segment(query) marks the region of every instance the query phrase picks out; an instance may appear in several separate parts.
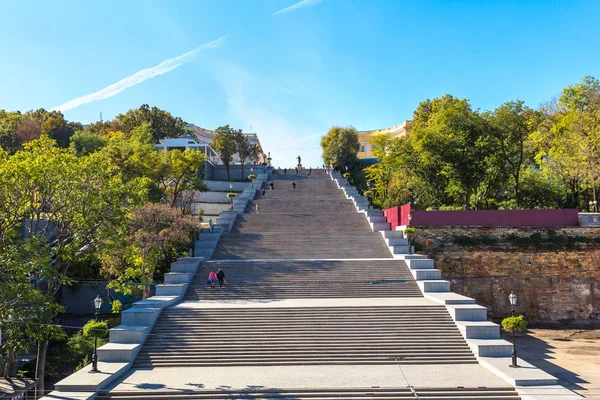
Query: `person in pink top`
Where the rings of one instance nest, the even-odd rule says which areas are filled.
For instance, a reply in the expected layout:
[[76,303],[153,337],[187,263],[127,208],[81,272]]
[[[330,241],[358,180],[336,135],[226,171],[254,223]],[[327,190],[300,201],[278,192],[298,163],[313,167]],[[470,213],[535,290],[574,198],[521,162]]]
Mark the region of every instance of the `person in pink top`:
[[217,278],[217,275],[215,271],[213,270],[212,270],[209,275],[208,279],[211,287],[213,290],[215,287],[216,282]]

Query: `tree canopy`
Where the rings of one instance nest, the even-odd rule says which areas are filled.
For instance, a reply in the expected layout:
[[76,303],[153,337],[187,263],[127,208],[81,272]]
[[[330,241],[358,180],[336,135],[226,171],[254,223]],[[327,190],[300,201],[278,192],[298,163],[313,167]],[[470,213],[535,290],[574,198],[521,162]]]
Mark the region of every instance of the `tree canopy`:
[[[367,192],[377,206],[386,208],[411,202],[414,209],[452,209],[465,208],[488,209],[541,208],[575,208],[590,210],[600,181],[600,84],[596,78],[585,77],[581,82],[564,88],[560,97],[534,110],[520,100],[509,101],[490,111],[474,110],[469,101],[448,95],[421,102],[414,113],[411,131],[406,136],[392,138],[381,134],[372,139],[375,154],[379,162],[364,169],[365,176],[372,186]],[[324,152],[332,146],[327,136],[322,143],[325,161],[329,162],[332,158]]]

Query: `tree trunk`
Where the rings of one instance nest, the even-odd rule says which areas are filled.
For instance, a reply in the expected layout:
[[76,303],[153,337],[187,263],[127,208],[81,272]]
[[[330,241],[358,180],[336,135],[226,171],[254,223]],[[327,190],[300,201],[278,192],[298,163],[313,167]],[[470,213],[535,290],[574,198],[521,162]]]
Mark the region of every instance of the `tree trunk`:
[[44,395],[45,383],[45,369],[46,355],[48,347],[48,339],[38,341],[38,349],[36,369],[36,377],[37,381],[36,386],[37,392],[42,396]]
[[16,377],[17,373],[17,369],[16,360],[15,354],[13,350],[9,350],[8,353],[8,357],[4,370],[4,374],[2,375],[6,378],[12,377]]
[[517,175],[515,175],[515,194],[516,204],[519,209],[521,205],[520,197],[520,193],[519,186],[520,186],[519,181],[519,176]]
[[232,180],[230,178],[230,174],[229,163],[225,163],[227,171],[228,181]]
[[467,191],[465,195],[465,199],[464,210],[469,210],[470,206],[470,199],[471,195],[470,191]]
[[244,164],[242,159],[241,170],[241,179],[243,182],[244,178]]

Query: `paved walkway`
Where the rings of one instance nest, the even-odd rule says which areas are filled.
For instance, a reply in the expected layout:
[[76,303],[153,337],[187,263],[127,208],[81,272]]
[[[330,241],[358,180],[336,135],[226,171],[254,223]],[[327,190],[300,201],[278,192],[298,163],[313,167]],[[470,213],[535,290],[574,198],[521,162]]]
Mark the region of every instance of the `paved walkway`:
[[[393,365],[372,366],[348,365],[336,366],[326,365],[324,366],[265,366],[261,367],[161,368],[132,370],[114,389],[118,391],[167,389],[178,390],[217,389],[244,389],[258,387],[277,388],[281,389],[309,387],[316,388],[354,388],[378,386],[385,387],[405,387],[407,383],[403,376],[403,372],[410,384],[416,387],[506,387],[510,385],[478,365],[462,365],[458,368],[451,365],[413,365],[400,367]],[[214,354],[218,354],[217,348]]]

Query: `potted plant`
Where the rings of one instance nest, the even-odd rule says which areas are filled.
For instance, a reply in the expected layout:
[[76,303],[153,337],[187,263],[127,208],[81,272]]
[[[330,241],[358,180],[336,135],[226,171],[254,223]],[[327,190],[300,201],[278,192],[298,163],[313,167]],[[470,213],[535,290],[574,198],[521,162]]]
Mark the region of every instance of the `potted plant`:
[[409,250],[409,254],[412,254],[412,249],[417,239],[417,235],[416,230],[414,227],[408,227],[404,229],[404,234],[405,236],[408,240]]
[[347,172],[342,175],[342,176],[347,179],[347,182],[346,186],[349,186],[350,182],[351,174]]
[[231,205],[231,210],[233,210],[233,199],[237,197],[236,193],[232,192],[228,192],[230,193],[227,193],[227,198],[230,199]]
[[253,182],[256,178],[256,175],[255,174],[252,174],[248,175],[248,178],[251,182],[251,186],[253,189],[254,185],[253,187]]

